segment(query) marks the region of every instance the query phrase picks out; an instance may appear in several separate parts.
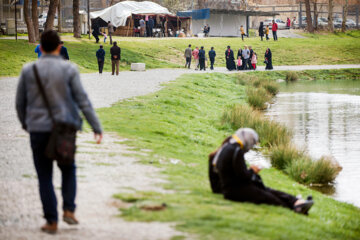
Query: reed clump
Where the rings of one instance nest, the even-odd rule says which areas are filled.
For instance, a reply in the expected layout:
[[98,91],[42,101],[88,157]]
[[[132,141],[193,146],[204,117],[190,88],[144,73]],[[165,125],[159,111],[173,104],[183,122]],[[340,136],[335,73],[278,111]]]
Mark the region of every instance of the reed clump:
[[246,91],[246,100],[249,105],[255,109],[259,110],[263,110],[267,108],[267,104],[271,99],[272,98],[264,88],[258,88],[249,87]]
[[299,78],[298,74],[296,72],[290,71],[286,73],[286,77],[285,80],[287,83],[290,82],[294,82],[298,80]]
[[286,173],[295,180],[300,183],[307,184],[313,184],[311,183],[320,184],[325,184],[331,182],[333,182],[341,170],[341,167],[329,157],[322,157],[317,160],[312,159],[312,158],[305,154],[302,157],[292,160],[287,166],[285,170]]
[[245,105],[233,105],[225,110],[222,116],[222,124],[227,124],[234,130],[247,127],[249,128],[253,128],[259,135],[262,146],[268,147],[285,144],[291,141],[291,133],[282,125],[276,122],[266,118],[264,116],[260,111],[254,110],[250,107]]
[[279,85],[275,82],[271,81],[267,81],[262,84],[262,86],[267,92],[273,96],[275,96],[279,91]]

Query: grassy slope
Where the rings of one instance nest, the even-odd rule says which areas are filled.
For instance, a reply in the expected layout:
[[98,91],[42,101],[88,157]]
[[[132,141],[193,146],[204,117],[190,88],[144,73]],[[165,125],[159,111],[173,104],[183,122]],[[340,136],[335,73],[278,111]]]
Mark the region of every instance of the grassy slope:
[[[262,60],[266,47],[272,48],[274,65],[290,65],[333,64],[360,63],[360,31],[352,31],[347,34],[327,35],[311,35],[306,39],[281,39],[277,42],[269,41],[265,41],[261,42],[258,38],[253,38],[247,39],[243,42],[238,38],[176,39],[175,38],[167,39],[124,38],[116,37],[122,50],[122,59],[121,70],[128,70],[131,62],[145,62],[148,68],[179,67],[183,66],[183,52],[189,43],[195,46],[205,46],[205,50],[209,50],[212,45],[217,52],[216,66],[224,66],[224,52],[227,45],[231,45],[235,52],[246,44],[252,46],[258,54],[258,59],[259,65],[263,65]],[[21,68],[24,63],[36,60],[36,56],[34,52],[35,44],[28,44],[26,40],[19,40],[17,43],[13,40],[0,40],[0,76],[16,76],[20,73]],[[64,35],[63,38],[68,49],[71,61],[75,62],[79,67],[82,72],[92,72],[97,70],[97,66],[95,55],[98,45],[84,37],[80,40],[76,40],[70,36]],[[107,62],[104,71],[110,71],[109,51],[110,47],[108,43],[104,45],[107,53]]]
[[[207,74],[205,75],[184,75],[176,81],[167,85],[163,90],[153,94],[117,103],[113,107],[100,110],[99,113],[106,131],[117,131],[121,136],[131,139],[126,143],[139,149],[149,149],[153,150],[148,157],[138,156],[142,162],[159,166],[169,182],[165,184],[165,188],[176,192],[168,194],[162,194],[150,192],[140,192],[133,194],[117,194],[118,198],[135,203],[133,207],[121,211],[122,215],[129,220],[176,222],[178,229],[199,235],[199,239],[360,239],[360,210],[354,206],[336,201],[330,198],[296,183],[280,172],[274,169],[265,169],[261,173],[266,185],[294,194],[313,195],[316,202],[308,217],[296,214],[286,209],[278,207],[245,203],[236,203],[224,200],[220,195],[215,195],[211,193],[207,176],[207,154],[215,149],[227,135],[231,134],[232,130],[227,126],[220,126],[220,117],[225,106],[235,103],[244,102],[244,87],[234,83],[238,75]],[[165,202],[168,206],[167,211],[149,212],[143,211],[138,208],[144,201],[159,202]],[[274,73],[267,75],[274,79],[285,73]],[[173,164],[170,159],[179,159],[181,163]]]

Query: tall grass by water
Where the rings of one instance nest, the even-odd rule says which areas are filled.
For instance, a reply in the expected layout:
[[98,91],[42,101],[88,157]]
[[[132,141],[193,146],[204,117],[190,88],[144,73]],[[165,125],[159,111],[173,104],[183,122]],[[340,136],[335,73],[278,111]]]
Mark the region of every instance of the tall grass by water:
[[304,150],[300,150],[291,144],[291,132],[285,127],[279,123],[268,119],[259,111],[251,109],[249,106],[236,104],[225,110],[221,119],[223,125],[228,125],[234,130],[246,127],[253,128],[259,135],[261,146],[269,148],[270,156],[272,166],[283,171],[299,183],[308,184],[313,183],[320,184],[332,182],[334,181],[340,170],[334,162],[327,158],[323,157],[318,160],[312,159]]

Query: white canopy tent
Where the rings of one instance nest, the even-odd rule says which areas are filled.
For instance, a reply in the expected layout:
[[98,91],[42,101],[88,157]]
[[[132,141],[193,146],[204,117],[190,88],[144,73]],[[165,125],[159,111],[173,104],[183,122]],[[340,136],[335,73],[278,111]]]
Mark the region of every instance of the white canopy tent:
[[98,11],[90,13],[90,19],[101,18],[106,22],[110,21],[115,27],[126,26],[126,22],[128,17],[129,17],[133,14],[160,14],[169,15],[171,14],[168,9],[157,4],[153,2],[147,1],[140,2],[130,1],[123,1],[125,2],[120,2],[108,8]]

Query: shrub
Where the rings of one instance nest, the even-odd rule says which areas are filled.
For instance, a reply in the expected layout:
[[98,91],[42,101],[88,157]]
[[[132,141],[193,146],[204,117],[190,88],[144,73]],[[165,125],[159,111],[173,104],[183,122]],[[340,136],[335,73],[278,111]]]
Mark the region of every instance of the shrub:
[[293,160],[301,158],[304,154],[304,152],[303,151],[299,151],[295,146],[291,145],[278,145],[280,146],[276,146],[271,149],[270,158],[272,166],[283,171]]
[[299,77],[297,73],[295,72],[290,71],[286,73],[286,82],[293,82],[297,81]]
[[253,82],[257,82],[259,83],[258,87],[260,85],[260,81],[258,77],[253,75],[247,74],[241,74],[243,73],[239,74],[238,73],[236,83],[242,85],[252,84]]
[[245,105],[235,105],[225,110],[222,116],[222,124],[228,124],[233,130],[237,130],[238,128],[242,128],[246,127],[253,128],[259,135],[262,147],[263,146],[269,147],[288,143],[291,139],[291,133],[282,125],[274,121],[265,118],[263,114],[259,111],[253,110],[249,107]]
[[322,184],[333,182],[341,169],[338,168],[330,158],[324,157],[320,158],[319,160],[315,161],[305,154],[304,156],[298,159],[294,159],[287,167],[285,171],[290,176],[295,180],[300,183],[309,184],[311,183]]
[[262,85],[265,90],[270,94],[273,96],[275,96],[279,91],[279,85],[277,83],[269,81],[266,82],[262,84]]
[[266,103],[269,101],[270,101],[271,97],[268,93],[264,88],[253,88],[251,87],[246,90],[246,99],[247,103],[255,109],[262,110],[266,109],[267,107]]

